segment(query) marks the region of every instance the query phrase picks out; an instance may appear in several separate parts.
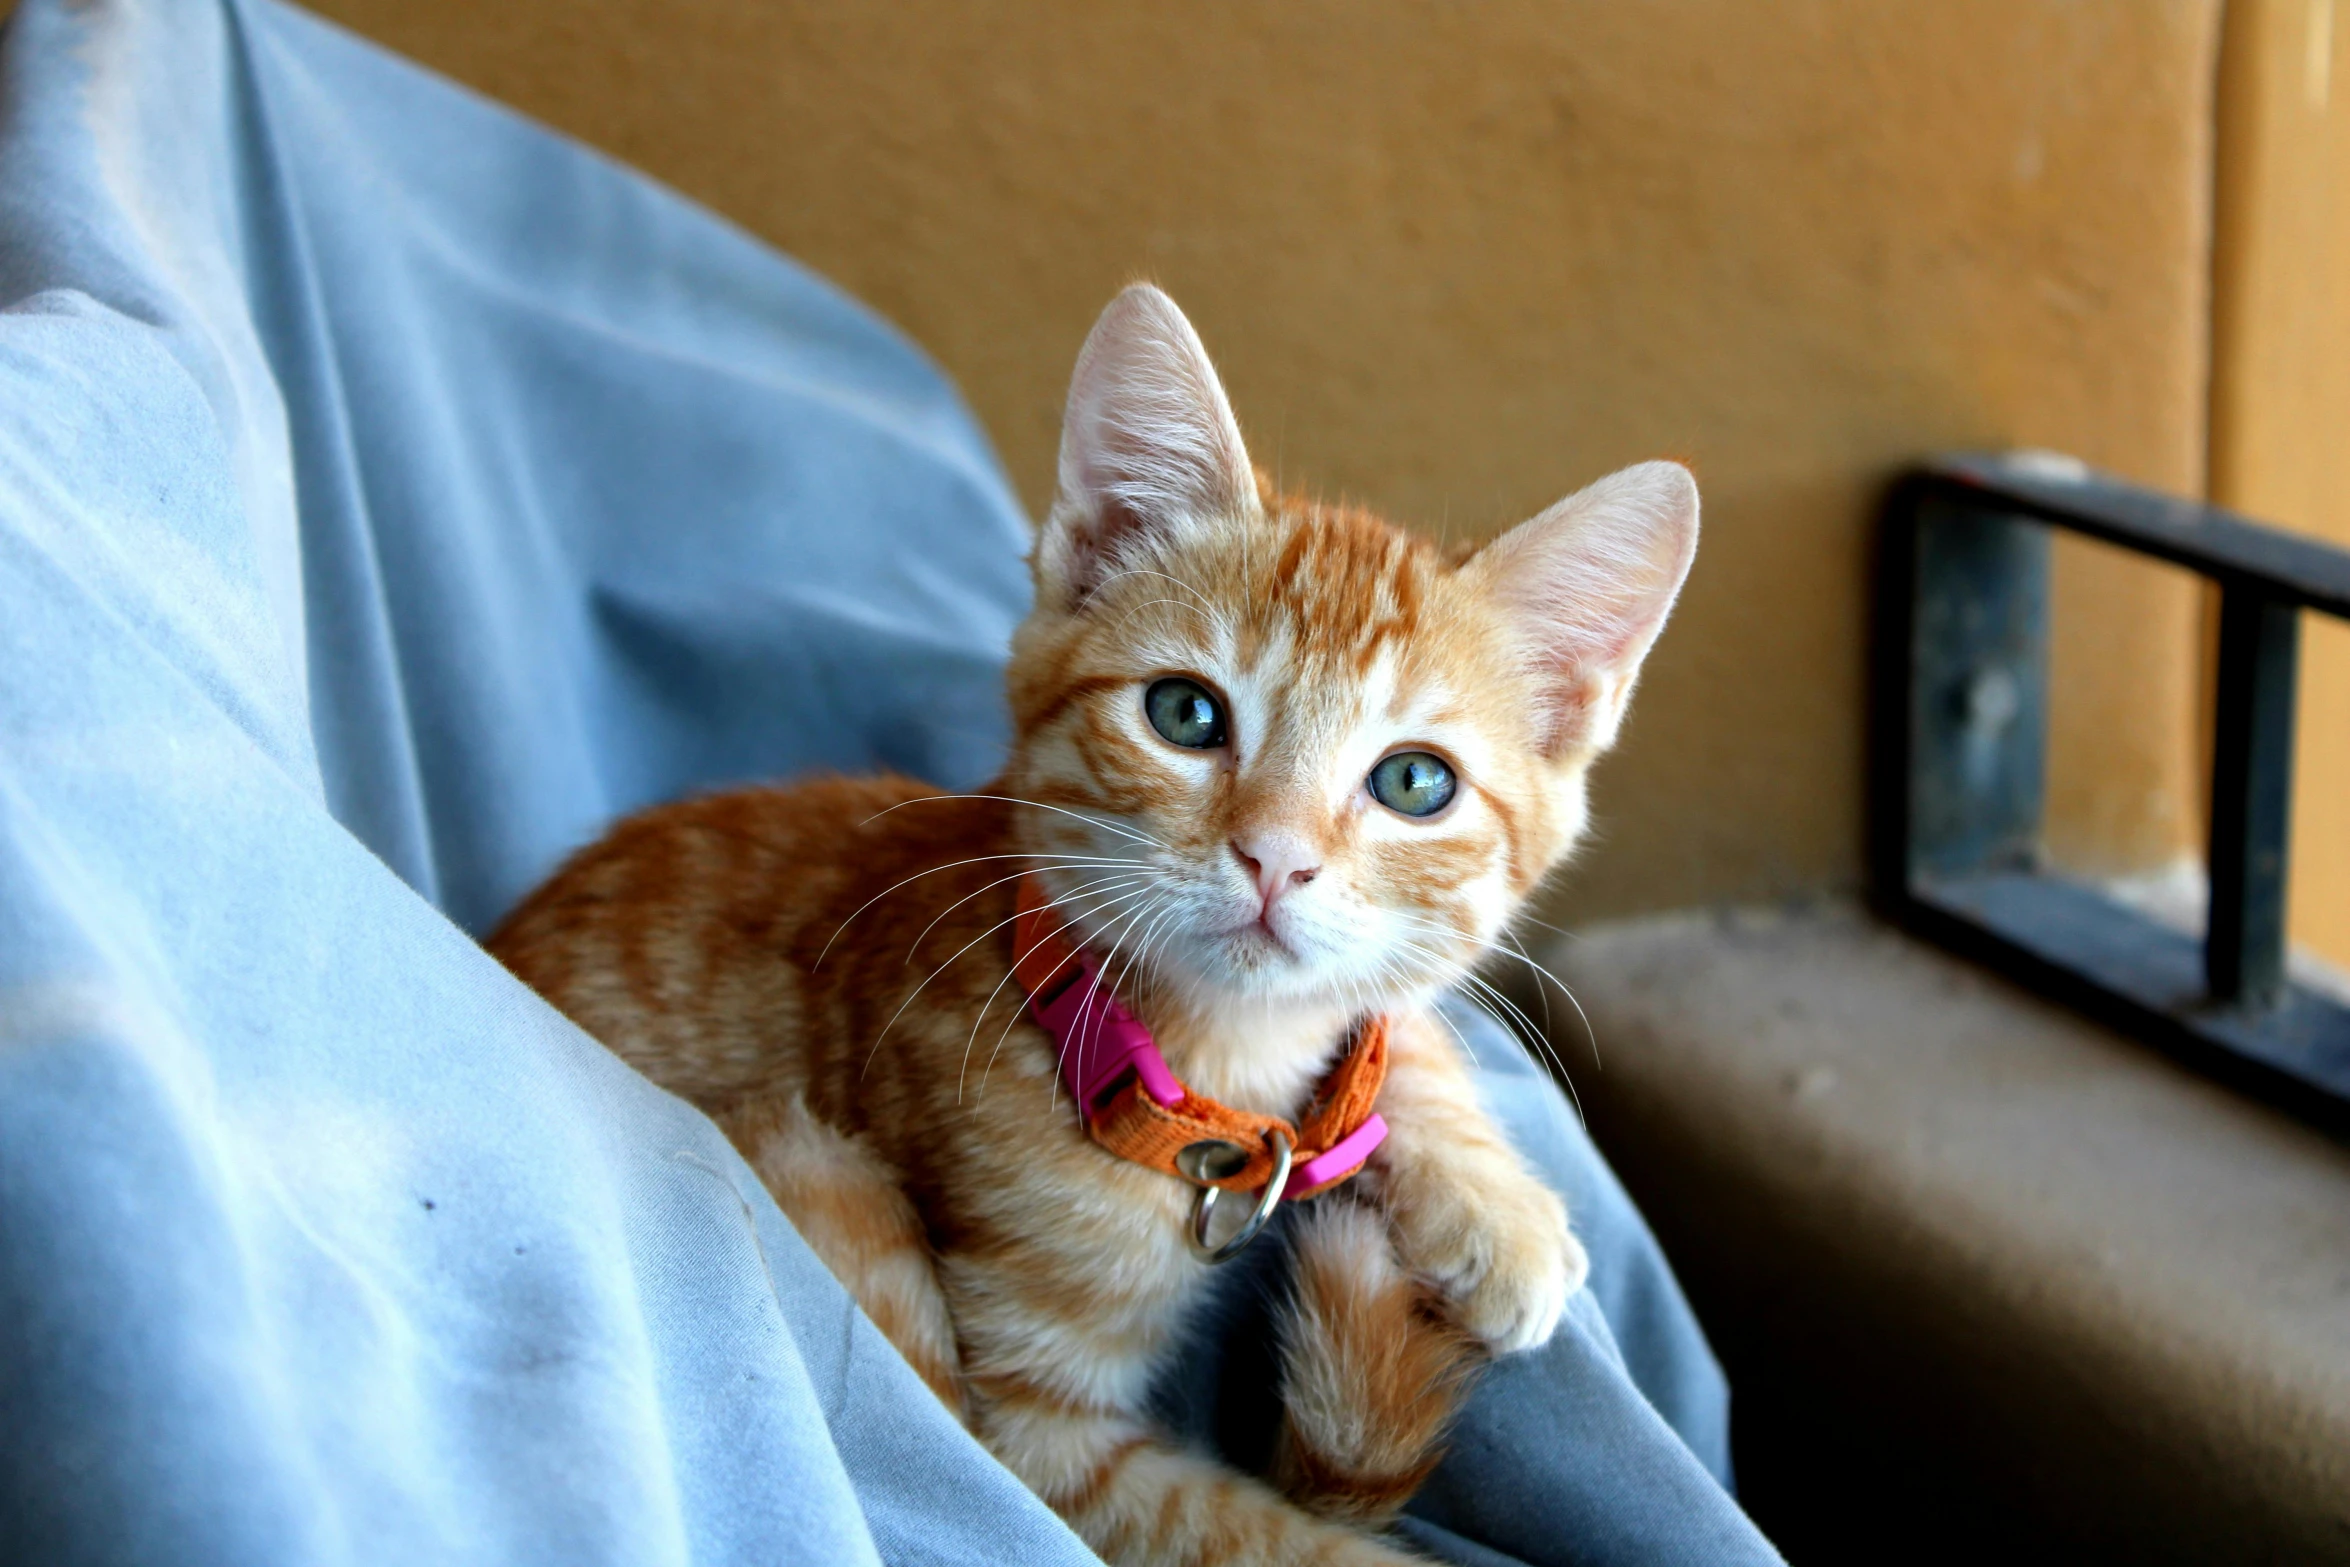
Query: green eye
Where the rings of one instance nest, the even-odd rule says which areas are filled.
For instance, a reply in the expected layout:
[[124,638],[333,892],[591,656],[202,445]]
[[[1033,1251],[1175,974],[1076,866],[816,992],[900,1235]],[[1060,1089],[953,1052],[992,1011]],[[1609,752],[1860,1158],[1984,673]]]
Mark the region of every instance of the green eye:
[[1155,730],[1172,744],[1197,749],[1217,749],[1226,743],[1226,721],[1220,705],[1201,685],[1189,679],[1174,677],[1153,682],[1144,695],[1145,712]]
[[1427,817],[1440,811],[1452,800],[1456,785],[1455,775],[1447,763],[1430,753],[1413,751],[1393,754],[1378,763],[1367,779],[1370,792],[1379,802],[1406,816]]

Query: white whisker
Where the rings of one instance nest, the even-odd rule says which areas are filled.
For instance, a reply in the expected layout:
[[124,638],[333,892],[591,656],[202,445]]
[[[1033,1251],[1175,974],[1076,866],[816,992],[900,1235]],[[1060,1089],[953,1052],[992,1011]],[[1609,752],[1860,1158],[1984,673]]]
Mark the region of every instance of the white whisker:
[[[1464,998],[1488,1013],[1509,1032],[1531,1063],[1554,1073],[1567,1085],[1571,1095],[1575,1093],[1563,1062],[1544,1034],[1516,1004],[1470,969],[1462,969],[1458,976],[1458,984],[1471,988],[1463,993]],[[1432,957],[1441,956],[1408,938],[1399,938],[1402,945]],[[1514,1024],[1484,1002],[1488,995],[1515,1020]]]
[[[995,888],[1024,878],[1034,873],[1034,868],[1028,868],[998,879],[968,893],[942,909],[924,928],[909,947],[906,961],[910,964],[921,943],[936,925],[955,909]],[[1141,862],[1113,858],[1099,862],[1099,867],[1116,866],[1144,872],[1155,869]]]
[[1173,847],[1157,839],[1132,830],[1124,825],[1063,807],[1014,797],[991,794],[943,794],[916,797],[886,808],[861,822],[860,827],[906,806],[949,801],[992,801],[1051,811],[1120,835],[1147,846],[1168,850]]
[[[1477,957],[1498,957],[1522,964],[1564,996],[1578,1015],[1594,1058],[1595,1071],[1601,1067],[1596,1031],[1580,1001],[1556,974],[1533,959],[1506,929],[1501,936],[1516,948],[1480,944]],[[1417,916],[1390,910],[1390,916],[1400,922],[1458,940],[1465,939],[1461,932]],[[1547,994],[1538,983],[1536,992],[1543,997],[1547,1024]],[[1546,1027],[1538,1031],[1546,1040],[1550,1030]]]
[[[1020,915],[1016,913],[989,927],[932,970],[911,990],[879,1032],[869,1050],[860,1074],[861,1080],[890,1029],[928,984],[989,936],[1016,922]],[[1073,893],[1044,906],[1050,908],[1081,895]]]
[[[1016,976],[1016,963],[1027,956],[1026,950],[1015,954],[1014,964],[1007,966],[1006,971],[991,991],[974,1019],[959,1066],[956,1102],[960,1104],[967,1076],[968,1060],[975,1045],[977,1032],[1006,984],[1012,982]],[[1124,896],[1104,894],[1098,907],[1111,907],[1124,900]],[[1044,907],[1050,908],[1086,895],[1086,889],[1082,888],[1067,898],[1055,900]],[[1016,1004],[1005,1032],[1008,1036],[1009,1028],[1018,1022],[1023,1008]],[[1147,896],[1153,889],[1147,886],[1130,896]],[[984,1071],[978,1093],[983,1098],[987,1076]],[[992,1051],[988,1065],[992,1066],[994,1056]],[[998,1049],[1003,1037],[999,1036]],[[1088,888],[1098,884],[1088,883]],[[1124,880],[1119,885],[1127,885]]]
[[1466,1037],[1441,1006],[1437,1005],[1426,1009],[1434,1015],[1453,1036],[1470,1059],[1472,1066],[1481,1068],[1481,1064],[1473,1048],[1468,1042]]
[[1171,598],[1160,598],[1142,602],[1130,607],[1125,616],[1121,617],[1117,629],[1122,631],[1127,621],[1144,609],[1161,605],[1183,608],[1192,612],[1206,615],[1214,629],[1221,633],[1225,629],[1213,616],[1193,605]]
[[883,898],[917,880],[967,865],[1014,858],[1085,864],[1116,865],[1136,863],[1111,857],[1094,857],[1051,854],[1006,853],[970,857],[927,869],[904,878],[868,899],[842,921],[810,967],[811,974],[821,965],[838,938],[851,923]]
[[[1114,960],[1125,936],[1153,908],[1148,896],[1158,891],[1156,887],[1145,890],[1144,901],[1137,907],[1120,916],[1112,928],[1121,931],[1106,954],[1097,954],[1088,983],[1088,989],[1079,1009],[1081,1015],[1089,1011],[1094,997],[1100,993],[1104,970]],[[1084,1075],[1084,1061],[1094,1042],[1091,1036],[1075,1041],[1075,1049],[1078,1056],[1076,1078],[1081,1081]],[[1067,1073],[1069,1064],[1065,1058],[1057,1062],[1055,1074],[1048,1084],[1048,1107],[1061,1077]],[[1098,1035],[1099,1020],[1091,1034]],[[983,1071],[983,1087],[987,1074]]]
[[1219,629],[1229,637],[1230,627],[1222,607],[1206,596],[1195,586],[1161,570],[1142,567],[1127,567],[1106,575],[1096,589],[1096,593],[1113,582],[1129,576],[1155,576],[1192,595],[1202,610]]

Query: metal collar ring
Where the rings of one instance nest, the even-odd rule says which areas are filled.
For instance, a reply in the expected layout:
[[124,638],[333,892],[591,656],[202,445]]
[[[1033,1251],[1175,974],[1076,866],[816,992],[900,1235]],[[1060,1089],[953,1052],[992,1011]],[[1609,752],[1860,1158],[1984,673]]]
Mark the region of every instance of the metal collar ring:
[[1221,1264],[1240,1254],[1257,1237],[1280,1202],[1290,1174],[1293,1152],[1289,1139],[1277,1128],[1267,1133],[1274,1150],[1274,1168],[1253,1213],[1229,1239],[1212,1248],[1208,1242],[1211,1217],[1221,1193],[1218,1187],[1204,1186],[1199,1189],[1192,1215],[1190,1239],[1194,1251],[1210,1264]]

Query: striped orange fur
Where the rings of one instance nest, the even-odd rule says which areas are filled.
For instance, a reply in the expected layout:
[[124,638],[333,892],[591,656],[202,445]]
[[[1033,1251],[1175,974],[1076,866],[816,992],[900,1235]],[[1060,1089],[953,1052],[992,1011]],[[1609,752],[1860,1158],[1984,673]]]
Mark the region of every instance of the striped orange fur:
[[[1697,495],[1685,469],[1654,462],[1609,477],[1479,550],[1447,550],[1358,510],[1276,495],[1251,466],[1217,378],[1189,325],[1162,293],[1137,286],[1111,304],[1086,345],[1071,386],[1058,498],[1033,555],[1037,604],[1015,639],[1008,680],[1016,738],[1002,778],[975,795],[947,795],[902,778],[826,779],[689,800],[627,819],[526,900],[490,941],[514,972],[641,1070],[715,1116],[811,1245],[950,1408],[1110,1561],[1122,1563],[1396,1563],[1413,1558],[1378,1532],[1440,1455],[1445,1425],[1479,1363],[1545,1342],[1587,1267],[1563,1208],[1487,1120],[1432,997],[1467,974],[1584,828],[1584,773],[1613,739],[1640,664],[1669,610],[1696,545]],[[1208,1273],[1183,1238],[1191,1191],[1086,1139],[1009,970],[1015,883],[1034,873],[1186,1084],[1220,1101],[1295,1119],[1357,1018],[1388,1016],[1390,1067],[1377,1104],[1392,1132],[1360,1177],[1306,1205],[1282,1329],[1285,1418],[1273,1477],[1248,1478],[1160,1439],[1143,1407]]]

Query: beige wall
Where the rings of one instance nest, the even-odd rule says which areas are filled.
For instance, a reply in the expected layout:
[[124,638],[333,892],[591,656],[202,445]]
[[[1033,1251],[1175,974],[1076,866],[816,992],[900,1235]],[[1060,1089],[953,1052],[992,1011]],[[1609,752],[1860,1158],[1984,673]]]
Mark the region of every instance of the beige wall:
[[[1866,557],[1872,506],[1896,465],[1936,448],[2018,443],[2063,449],[2142,481],[2193,492],[2204,484],[2209,154],[2218,0],[1813,0],[1437,4],[1422,0],[1224,0],[1186,7],[1042,0],[1018,7],[754,0],[323,0],[318,9],[652,172],[810,262],[902,323],[961,380],[1032,506],[1044,498],[1067,367],[1094,311],[1129,277],[1156,277],[1195,315],[1261,457],[1293,480],[1456,534],[1489,532],[1615,465],[1662,453],[1692,460],[1706,488],[1707,538],[1678,623],[1661,644],[1624,748],[1598,784],[1602,829],[1565,902],[1577,914],[1770,895],[1858,878]],[[2057,793],[2061,846],[2084,864],[2145,864],[2192,837],[2193,599],[2073,552],[2064,558]]]
[[[2217,499],[2263,517],[2350,545],[2350,8],[2325,0],[2238,0],[2229,7],[2222,70],[2212,429],[2212,490]],[[2292,935],[2340,965],[2350,965],[2350,631],[2339,622],[2305,616],[2290,918]]]

